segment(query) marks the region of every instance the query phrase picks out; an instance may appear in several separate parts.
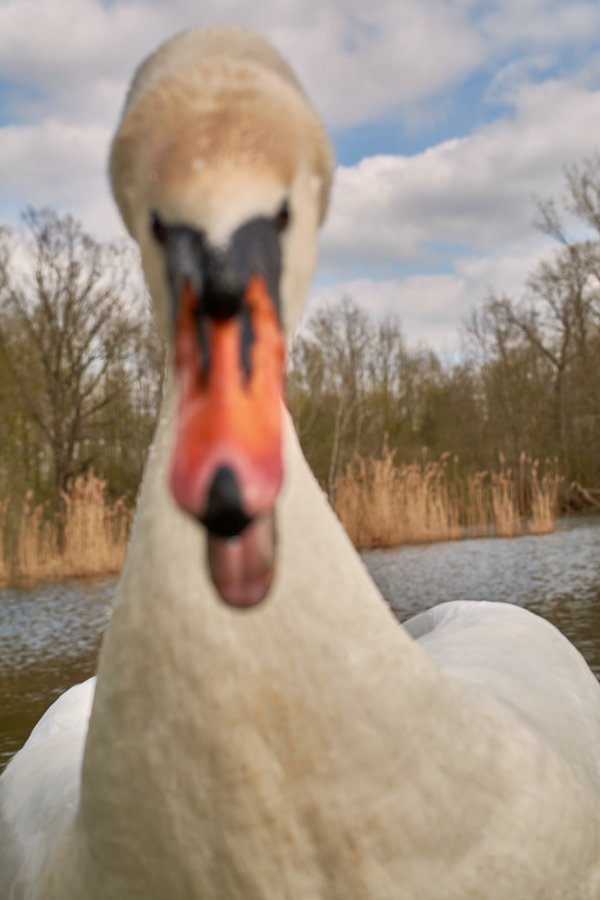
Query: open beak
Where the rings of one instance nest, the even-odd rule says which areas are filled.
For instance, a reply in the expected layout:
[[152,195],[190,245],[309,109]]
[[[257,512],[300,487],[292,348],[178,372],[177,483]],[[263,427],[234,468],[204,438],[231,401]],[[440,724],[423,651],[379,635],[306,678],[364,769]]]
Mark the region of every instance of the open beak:
[[175,351],[174,362],[178,377],[179,393],[175,438],[170,470],[170,487],[177,504],[206,527],[209,570],[216,590],[225,602],[236,607],[252,607],[266,596],[274,576],[276,556],[275,502],[283,479],[282,436],[282,402],[285,372],[285,343],[276,304],[265,276],[259,272],[243,273],[243,284],[238,277],[233,301],[230,277],[220,299],[219,290],[227,281],[214,275],[197,277],[188,269],[171,278],[171,288],[177,291],[174,308]]

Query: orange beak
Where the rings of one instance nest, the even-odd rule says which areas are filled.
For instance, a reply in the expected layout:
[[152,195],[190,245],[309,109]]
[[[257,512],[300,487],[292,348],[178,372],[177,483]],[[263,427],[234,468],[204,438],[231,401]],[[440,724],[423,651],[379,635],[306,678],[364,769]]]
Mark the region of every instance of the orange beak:
[[205,525],[208,531],[208,564],[218,594],[230,605],[242,607],[255,605],[267,594],[275,571],[275,537],[274,505],[283,479],[282,432],[282,409],[285,369],[285,343],[277,312],[262,276],[252,275],[247,283],[239,314],[219,318],[202,313],[202,299],[186,279],[181,287],[175,326],[175,364],[179,381],[179,399],[175,441],[171,460],[170,487],[177,504]]

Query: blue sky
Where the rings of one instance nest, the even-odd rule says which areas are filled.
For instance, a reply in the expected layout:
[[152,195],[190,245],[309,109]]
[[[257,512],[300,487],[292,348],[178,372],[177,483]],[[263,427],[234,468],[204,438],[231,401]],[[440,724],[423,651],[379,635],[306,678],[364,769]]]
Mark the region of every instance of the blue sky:
[[397,312],[409,340],[428,342],[446,351],[455,347],[460,321],[493,289],[517,294],[548,243],[533,230],[534,196],[561,195],[565,168],[600,150],[600,4],[595,0],[376,0],[261,0],[260,5],[234,0],[110,0],[0,0],[0,223],[15,224],[25,205],[50,205],[78,216],[97,237],[110,238],[124,234],[108,192],[105,171],[109,143],[133,69],[159,42],[184,27],[220,23],[241,24],[254,28],[271,40],[295,68],[333,136],[339,165],[311,303],[330,303],[347,294],[373,313]]

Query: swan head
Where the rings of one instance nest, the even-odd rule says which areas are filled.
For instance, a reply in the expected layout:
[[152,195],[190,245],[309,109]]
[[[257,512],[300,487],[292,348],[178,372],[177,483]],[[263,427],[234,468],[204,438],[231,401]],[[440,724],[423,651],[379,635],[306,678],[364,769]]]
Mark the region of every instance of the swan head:
[[139,246],[158,325],[167,339],[177,392],[177,415],[168,482],[176,504],[206,528],[209,570],[218,594],[232,606],[253,606],[267,594],[275,571],[276,547],[275,508],[283,477],[283,410],[286,334],[293,332],[303,306],[315,261],[317,232],[328,204],[333,158],[325,132],[290,69],[266,42],[237,28],[186,31],[160,47],[136,72],[112,147],[110,168],[114,194],[126,227]]

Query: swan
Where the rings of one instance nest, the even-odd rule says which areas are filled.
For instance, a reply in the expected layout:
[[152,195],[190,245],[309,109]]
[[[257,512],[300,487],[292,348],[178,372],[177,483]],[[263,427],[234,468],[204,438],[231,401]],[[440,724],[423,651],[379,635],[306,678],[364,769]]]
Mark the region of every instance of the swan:
[[136,72],[111,151],[113,191],[126,226],[139,245],[157,321],[170,345],[169,375],[161,417],[149,456],[126,560],[100,657],[97,679],[72,688],[51,707],[0,779],[0,897],[7,900],[392,900],[600,898],[600,688],[581,656],[551,624],[519,608],[487,602],[442,604],[400,627],[372,582],[303,458],[282,397],[285,337],[299,317],[314,263],[318,227],[326,211],[332,171],[330,144],[293,73],[269,45],[246,31],[221,28],[183,32],[159,48]]

